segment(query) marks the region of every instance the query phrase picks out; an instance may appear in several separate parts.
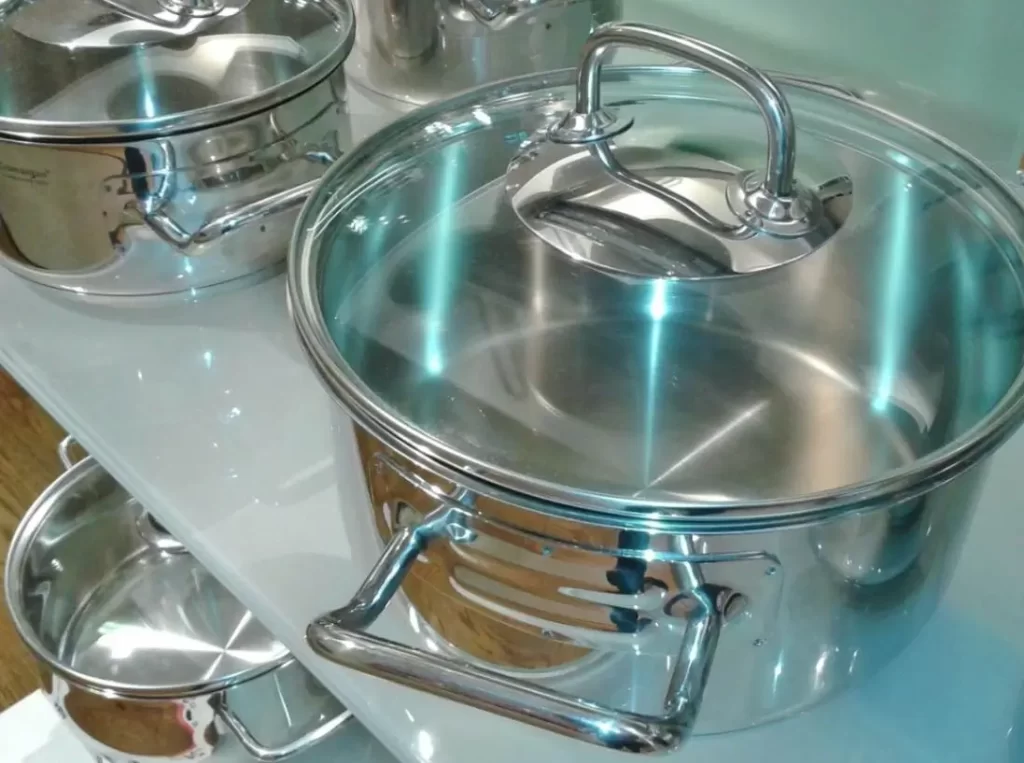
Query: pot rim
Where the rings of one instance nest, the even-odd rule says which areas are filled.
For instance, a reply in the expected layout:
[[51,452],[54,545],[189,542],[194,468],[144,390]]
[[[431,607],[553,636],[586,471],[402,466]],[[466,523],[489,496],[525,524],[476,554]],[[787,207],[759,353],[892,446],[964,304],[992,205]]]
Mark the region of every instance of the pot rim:
[[350,0],[317,0],[334,11],[335,18],[345,25],[345,32],[329,53],[297,75],[254,95],[209,106],[150,119],[136,119],[70,122],[0,116],[0,140],[31,144],[113,142],[140,140],[191,132],[237,121],[278,106],[303,94],[323,81],[340,68],[352,50],[355,39],[355,16]]
[[[979,462],[1010,437],[1024,419],[1024,368],[1020,369],[1004,395],[980,421],[946,445],[927,454],[907,466],[861,482],[791,498],[713,503],[663,500],[634,500],[560,485],[492,465],[449,446],[414,427],[374,399],[373,393],[356,377],[332,341],[320,308],[318,281],[322,249],[312,246],[325,193],[334,199],[358,195],[360,188],[339,179],[347,175],[358,176],[362,164],[372,164],[377,156],[411,132],[442,120],[448,112],[462,112],[520,99],[542,88],[565,86],[575,82],[575,68],[520,77],[486,85],[403,116],[363,141],[327,171],[318,189],[305,203],[293,229],[288,258],[288,304],[301,344],[323,385],[360,426],[419,466],[483,495],[551,516],[602,526],[660,532],[744,533],[817,523],[848,513],[874,509],[915,498],[950,481]],[[971,154],[938,134],[906,118],[842,92],[825,90],[815,83],[781,78],[786,86],[838,101],[935,144],[981,177],[1000,202],[1024,212],[1024,206],[1004,180]],[[605,82],[637,75],[674,76],[687,71],[668,66],[614,66],[605,68]]]
[[4,569],[4,591],[8,612],[19,636],[31,653],[54,673],[78,688],[93,694],[114,699],[134,701],[183,699],[211,695],[256,679],[295,659],[287,650],[280,657],[247,671],[203,682],[188,684],[147,687],[94,678],[66,665],[49,649],[43,644],[25,618],[18,603],[22,600],[21,572],[24,567],[27,554],[38,532],[47,522],[63,496],[89,476],[106,470],[91,456],[87,456],[66,471],[46,488],[32,504],[13,535]]

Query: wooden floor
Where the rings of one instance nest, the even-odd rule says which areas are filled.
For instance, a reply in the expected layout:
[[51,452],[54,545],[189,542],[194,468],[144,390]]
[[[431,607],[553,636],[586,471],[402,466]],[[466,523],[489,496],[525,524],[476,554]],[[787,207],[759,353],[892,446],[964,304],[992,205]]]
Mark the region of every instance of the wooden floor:
[[[61,471],[55,448],[63,434],[55,422],[34,403],[7,375],[0,371],[0,560],[5,559],[10,539],[21,516],[34,499]],[[0,711],[37,688],[38,680],[33,658],[25,651],[7,615],[6,607],[0,607]]]

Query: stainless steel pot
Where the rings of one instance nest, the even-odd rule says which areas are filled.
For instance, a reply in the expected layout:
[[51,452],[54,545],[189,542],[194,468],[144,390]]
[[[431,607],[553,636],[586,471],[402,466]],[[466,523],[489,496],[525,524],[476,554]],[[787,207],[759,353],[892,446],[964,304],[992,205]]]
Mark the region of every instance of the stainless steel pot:
[[239,603],[135,502],[91,457],[72,464],[69,439],[60,448],[67,471],[42,494],[27,513],[13,538],[5,570],[5,595],[12,619],[23,640],[40,661],[44,688],[60,714],[70,720],[86,746],[103,760],[128,761],[198,760],[210,756],[227,730],[251,756],[262,761],[278,761],[311,748],[349,723],[352,715],[338,704]]
[[[302,344],[329,391],[354,418],[382,554],[351,601],[309,625],[311,647],[336,663],[594,744],[640,753],[675,748],[692,733],[724,732],[766,722],[808,707],[868,676],[909,643],[942,597],[976,500],[984,458],[1018,427],[1024,414],[1024,237],[1024,207],[990,171],[941,137],[855,98],[810,83],[768,77],[730,54],[691,38],[636,24],[599,28],[585,47],[580,71],[522,78],[429,107],[386,128],[333,168],[299,218],[289,262],[289,297]],[[401,644],[367,632],[399,591],[412,607],[420,642]],[[608,53],[622,44],[657,50],[705,69],[602,67]]]
[[341,65],[354,42],[353,16],[347,0],[294,3],[271,0],[215,0],[208,12],[195,14],[188,3],[159,3],[155,0],[82,0],[70,4],[53,0],[22,0],[0,6],[0,88],[5,94],[0,104],[0,260],[17,274],[48,286],[100,297],[185,292],[257,271],[283,259],[293,217],[327,167],[350,142],[343,112],[345,81]]
[[357,17],[357,46],[346,66],[352,80],[376,94],[418,106],[482,84],[524,74],[576,65],[577,51],[597,24],[619,18],[622,0],[354,0]]

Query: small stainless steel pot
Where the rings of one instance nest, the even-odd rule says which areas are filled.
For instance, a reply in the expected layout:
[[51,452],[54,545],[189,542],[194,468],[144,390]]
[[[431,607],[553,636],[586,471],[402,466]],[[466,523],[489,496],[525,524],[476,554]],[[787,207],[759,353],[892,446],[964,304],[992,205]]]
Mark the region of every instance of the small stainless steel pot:
[[[339,664],[593,744],[639,753],[673,749],[691,734],[739,730],[805,709],[876,671],[909,643],[933,611],[952,573],[984,472],[981,463],[1020,425],[1024,411],[1024,206],[992,172],[942,137],[841,92],[766,74],[699,40],[642,25],[611,24],[596,31],[584,48],[580,70],[520,78],[421,109],[369,138],[330,172],[299,218],[289,264],[289,299],[302,344],[328,390],[355,420],[358,451],[383,552],[348,603],[311,623],[306,636],[316,652]],[[410,646],[367,632],[399,594],[411,605],[417,638]],[[623,45],[655,50],[699,67],[604,68],[607,54]]]
[[197,15],[189,3],[159,3],[155,0],[84,0],[72,4],[51,0],[0,3],[0,86],[5,94],[0,106],[0,261],[19,275],[47,286],[100,297],[185,292],[255,272],[283,259],[293,217],[324,171],[349,144],[342,63],[354,42],[354,20],[348,0],[314,0],[306,4],[265,0],[211,0],[211,8]]
[[357,19],[357,46],[346,66],[352,81],[376,94],[417,106],[479,85],[529,73],[574,66],[579,48],[596,25],[619,18],[622,0],[354,0]]
[[60,448],[67,471],[43,493],[26,514],[13,539],[5,569],[5,599],[19,634],[40,661],[44,689],[62,716],[69,719],[87,747],[103,760],[128,761],[198,760],[210,756],[226,730],[258,761],[278,761],[307,750],[351,721],[351,717],[224,588],[145,512],[91,457],[72,464],[69,439]]

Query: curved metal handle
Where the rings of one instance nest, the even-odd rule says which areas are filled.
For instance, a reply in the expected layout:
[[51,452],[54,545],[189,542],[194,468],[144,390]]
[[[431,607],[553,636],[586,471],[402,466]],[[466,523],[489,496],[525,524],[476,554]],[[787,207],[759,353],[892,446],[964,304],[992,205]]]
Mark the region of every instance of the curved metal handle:
[[148,212],[140,208],[140,212],[146,225],[163,240],[175,247],[183,254],[191,256],[195,254],[194,248],[215,240],[239,228],[301,206],[321,181],[317,178],[224,213],[203,224],[197,231],[190,232],[168,215],[163,206]]
[[[588,142],[613,136],[606,120],[598,135],[593,134],[593,122],[602,114],[600,84],[604,60],[614,48],[627,46],[651,50],[673,56],[725,79],[744,91],[756,104],[765,121],[768,134],[767,169],[761,186],[765,193],[774,198],[787,198],[792,194],[796,138],[795,123],[787,100],[773,80],[729,52],[700,40],[648,25],[621,23],[611,23],[598,28],[585,44],[577,76],[576,112],[550,133],[553,140],[569,143]],[[620,122],[619,131],[626,129]]]
[[72,449],[76,446],[80,448],[82,447],[73,435],[66,435],[60,442],[57,449],[59,459],[65,470],[69,470],[75,466],[81,459],[76,459],[72,454]]
[[[213,705],[217,715],[250,756],[263,763],[275,763],[307,751],[355,720],[352,712],[346,709],[298,738],[280,746],[268,746],[258,740],[239,717],[231,710],[227,697],[229,691],[224,691],[213,698]],[[294,658],[283,663],[274,670],[278,671],[295,664]]]
[[618,710],[537,685],[525,683],[499,673],[452,660],[364,632],[385,609],[418,556],[436,539],[465,537],[465,508],[441,501],[443,505],[414,526],[408,526],[393,535],[382,556],[348,605],[322,616],[307,627],[307,640],[316,653],[338,664],[563,735],[616,750],[643,753],[674,750],[688,738],[695,723],[718,637],[721,620],[712,596],[705,588],[696,565],[686,573],[695,585],[690,589],[695,605],[682,642],[663,715],[648,715]]

